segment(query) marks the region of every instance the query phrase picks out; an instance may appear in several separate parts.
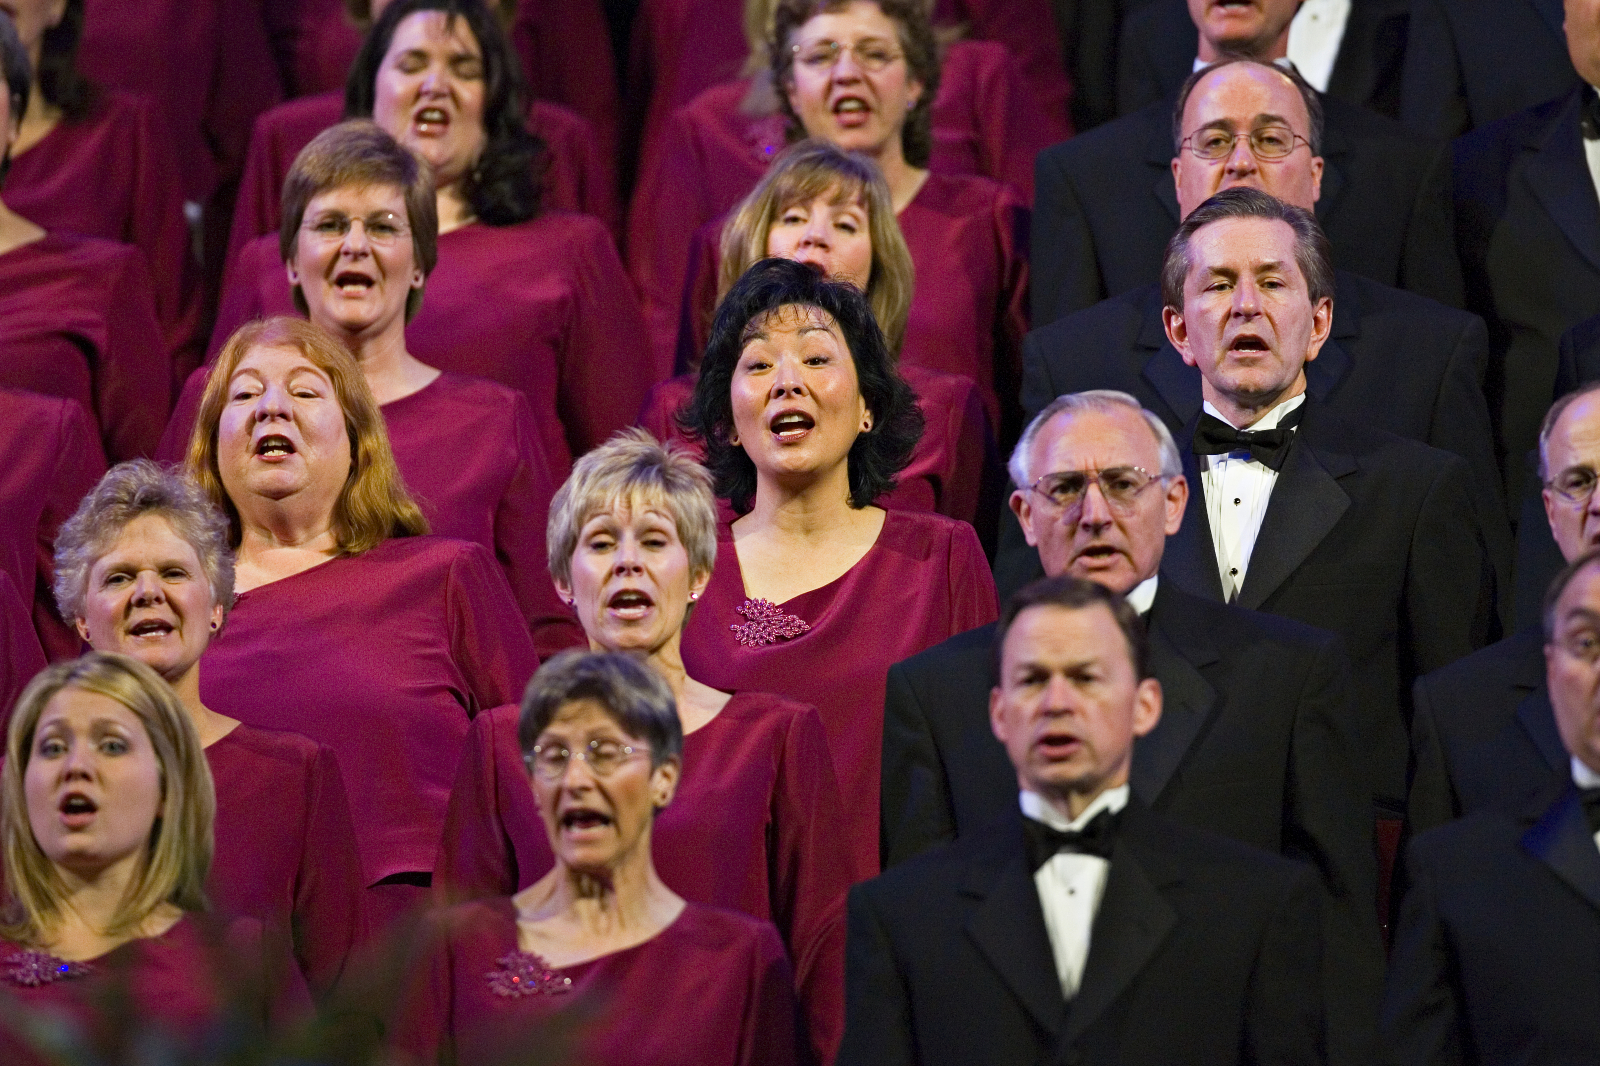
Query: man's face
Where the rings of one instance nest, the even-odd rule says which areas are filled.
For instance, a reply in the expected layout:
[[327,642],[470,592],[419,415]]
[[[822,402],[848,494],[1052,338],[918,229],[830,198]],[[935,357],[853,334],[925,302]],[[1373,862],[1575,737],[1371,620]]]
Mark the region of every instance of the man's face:
[[1600,393],[1589,393],[1574,400],[1562,413],[1551,430],[1543,455],[1546,486],[1541,493],[1551,531],[1565,559],[1570,562],[1585,552],[1600,546],[1600,495],[1592,492],[1593,481],[1600,473]]
[[1600,84],[1600,0],[1564,0],[1564,27],[1570,59],[1581,78],[1590,85]]
[[[1299,91],[1283,73],[1272,67],[1253,63],[1234,63],[1214,71],[1194,87],[1185,104],[1181,126],[1185,141],[1171,164],[1182,218],[1221,189],[1243,185],[1254,187],[1287,202],[1311,211],[1319,197],[1323,159],[1310,153],[1310,119]],[[1257,158],[1246,135],[1236,139],[1229,154],[1217,160],[1204,159],[1194,154],[1193,145],[1208,134],[1246,134],[1268,128],[1286,129],[1295,139],[1293,149],[1283,158],[1269,161]]]
[[1049,605],[1026,608],[1015,618],[1004,639],[999,683],[990,694],[991,727],[1015,766],[1020,786],[1069,807],[1074,817],[1099,793],[1127,781],[1134,738],[1148,733],[1160,719],[1161,699],[1159,682],[1138,679],[1126,638],[1106,605],[1096,604],[1078,610]]
[[1189,13],[1199,33],[1200,38],[1199,55],[1208,63],[1225,51],[1268,59],[1275,58],[1275,45],[1287,30],[1298,8],[1300,0],[1187,0]]
[[1168,336],[1186,363],[1201,370],[1204,397],[1225,411],[1238,407],[1262,409],[1305,391],[1304,364],[1315,358],[1329,332],[1333,302],[1326,296],[1313,305],[1305,279],[1296,260],[1294,232],[1288,223],[1274,219],[1229,218],[1203,226],[1190,237],[1182,312],[1166,308],[1163,313]]
[[1046,574],[1053,577],[1065,574],[1088,579],[1124,594],[1158,571],[1166,537],[1179,530],[1187,497],[1187,484],[1182,475],[1147,485],[1126,506],[1108,498],[1093,473],[1132,467],[1154,476],[1161,472],[1160,448],[1154,433],[1137,412],[1122,406],[1109,411],[1062,412],[1041,428],[1032,445],[1028,469],[1034,478],[1061,472],[1092,472],[1080,502],[1064,507],[1026,485],[1013,492],[1010,501],[1029,544],[1037,546]]
[[1600,564],[1590,564],[1572,579],[1555,604],[1553,636],[1545,648],[1549,695],[1559,733],[1567,750],[1594,771],[1600,772]]

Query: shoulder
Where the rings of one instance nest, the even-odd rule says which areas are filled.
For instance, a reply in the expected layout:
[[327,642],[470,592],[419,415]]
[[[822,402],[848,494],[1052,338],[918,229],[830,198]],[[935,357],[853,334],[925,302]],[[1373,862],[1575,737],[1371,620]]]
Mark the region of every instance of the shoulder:
[[989,214],[1021,206],[1020,196],[1008,185],[979,175],[930,172],[923,186],[909,206],[950,216],[971,216]]
[[1170,131],[1172,107],[1171,101],[1161,101],[1077,135],[1040,153],[1041,168],[1047,164],[1098,184],[1103,181],[1126,181],[1130,165],[1135,165],[1154,138]]
[[1527,678],[1535,687],[1544,676],[1543,635],[1536,626],[1523,629],[1513,635],[1421,676],[1419,684],[1451,702],[1459,700],[1477,702],[1495,691],[1514,683],[1519,678]]
[[1263,900],[1303,891],[1316,883],[1311,869],[1304,863],[1265,851],[1209,831],[1175,822],[1147,808],[1130,806],[1125,814],[1125,827],[1118,839],[1119,849],[1125,840],[1137,856],[1156,869],[1169,863],[1171,871],[1195,882],[1228,889],[1225,898],[1242,907],[1257,906]]
[[1255,611],[1197,596],[1178,587],[1175,583],[1164,580],[1155,623],[1166,634],[1175,628],[1174,623],[1202,633],[1228,651],[1274,644],[1279,651],[1327,653],[1339,648],[1342,642],[1337,634],[1283,616]]
[[340,121],[343,113],[343,93],[336,90],[290,100],[269,108],[256,119],[256,129],[269,133],[308,130],[312,135]]
[[12,426],[27,426],[28,435],[37,436],[42,429],[57,436],[68,423],[88,423],[88,416],[76,401],[8,387],[0,387],[0,410],[6,423]]
[[40,259],[49,259],[85,272],[103,272],[108,275],[137,267],[143,272],[142,255],[137,248],[117,242],[57,230],[48,232],[43,238],[17,251],[30,250]]
[[384,570],[400,574],[418,574],[427,575],[457,572],[462,569],[496,564],[487,549],[476,543],[432,534],[406,537],[391,537],[361,556],[350,557],[348,561],[359,564],[368,572]]
[[932,848],[851,887],[849,897],[853,908],[868,908],[890,925],[912,928],[925,925],[946,904],[967,890],[982,895],[994,877],[1015,860],[1023,859],[1021,817],[1014,798],[1008,813],[949,843]]
[[762,958],[783,955],[782,942],[771,923],[734,910],[687,901],[684,910],[668,929],[672,940],[680,944],[691,944],[721,959],[742,954]]
[[502,421],[511,420],[527,402],[522,393],[500,383],[483,378],[445,370],[434,383],[438,399],[471,412],[471,419],[476,423],[486,417]]
[[613,258],[616,254],[610,235],[601,221],[590,215],[557,209],[546,209],[531,219],[505,226],[477,223],[459,228],[441,236],[440,244],[478,261],[481,265],[497,271],[511,265],[560,266],[568,264],[574,257],[608,250]]
[[1518,852],[1520,839],[1527,831],[1527,822],[1501,810],[1485,808],[1423,832],[1408,843],[1405,855],[1407,864],[1416,870],[1448,878],[1453,870],[1470,880],[1478,880],[1499,867],[1496,857]]
[[1559,121],[1568,107],[1573,106],[1578,90],[1538,105],[1480,126],[1457,138],[1453,143],[1454,163],[1459,183],[1465,178],[1465,191],[1471,190],[1479,180],[1493,180],[1515,156],[1527,148]]
[[748,724],[751,729],[787,732],[798,722],[817,715],[814,706],[773,693],[762,691],[736,691],[719,715],[737,719]]
[[884,525],[880,535],[880,543],[885,550],[931,565],[942,565],[952,561],[971,562],[974,551],[981,559],[982,549],[974,531],[968,523],[936,513],[891,509],[886,511]]
[[978,675],[986,686],[993,671],[993,649],[997,623],[990,623],[955,635],[936,645],[897,663],[891,669],[898,671],[917,681],[944,678],[970,679],[974,671],[979,671]]
[[1027,340],[1053,350],[1093,349],[1098,353],[1107,342],[1126,348],[1133,346],[1149,319],[1152,307],[1159,309],[1160,301],[1157,286],[1151,285],[1125,292],[1069,314],[1031,332]]
[[1324,406],[1318,405],[1302,424],[1308,440],[1315,447],[1331,447],[1346,453],[1356,460],[1362,471],[1369,474],[1391,476],[1415,482],[1432,482],[1454,472],[1468,478],[1468,469],[1465,460],[1444,450],[1346,419]]
[[1403,157],[1419,157],[1430,159],[1437,155],[1444,146],[1443,140],[1420,134],[1396,120],[1324,93],[1322,99],[1327,134],[1349,137],[1358,149],[1366,151],[1400,152]]
[[535,100],[529,108],[528,123],[533,132],[542,138],[552,141],[565,141],[580,138],[590,138],[594,136],[593,128],[587,119],[561,105],[545,100]]
[[1383,326],[1392,321],[1396,324],[1420,325],[1428,333],[1459,333],[1471,327],[1479,319],[1476,315],[1415,293],[1393,287],[1347,271],[1336,271],[1337,299],[1341,297],[1357,302],[1364,326]]
[[332,749],[296,732],[263,728],[241,723],[207,750],[222,755],[229,752],[243,755],[255,764],[270,764],[308,774],[320,758],[333,758]]

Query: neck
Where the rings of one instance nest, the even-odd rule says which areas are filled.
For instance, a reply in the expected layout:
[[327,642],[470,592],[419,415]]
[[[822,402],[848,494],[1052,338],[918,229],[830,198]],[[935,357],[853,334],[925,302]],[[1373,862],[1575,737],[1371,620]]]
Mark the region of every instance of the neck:
[[1221,58],[1224,51],[1247,53],[1252,60],[1260,63],[1269,64],[1288,56],[1290,25],[1286,24],[1278,36],[1274,39],[1258,47],[1256,42],[1240,42],[1234,45],[1221,47],[1201,34],[1198,49],[1198,57],[1202,63],[1210,64]]
[[438,233],[442,235],[476,221],[472,207],[460,193],[460,178],[442,186],[436,192],[436,202],[438,217]]
[[898,214],[913,200],[924,184],[929,174],[928,170],[911,166],[904,157],[898,132],[873,156],[890,190],[893,209]]
[[115,936],[107,932],[140,867],[142,854],[134,852],[105,867],[92,871],[68,869],[57,864],[55,868],[66,890],[53,927],[47,930],[45,948],[66,961],[77,961],[95,958],[134,938],[159,935],[181,918],[181,911],[169,904],[163,904],[135,929]]
[[1072,821],[1082,816],[1095,800],[1108,791],[1127,783],[1128,775],[1126,767],[1120,774],[1101,782],[1098,786],[1086,791],[1069,790],[1062,792],[1038,792],[1039,797],[1059,814]]
[[786,537],[805,540],[823,538],[836,531],[852,527],[861,513],[850,506],[847,462],[841,461],[830,471],[802,480],[782,480],[758,472],[758,488],[752,510],[738,521],[745,531],[766,530]]
[[199,677],[199,662],[195,661],[177,679],[167,678],[174,692],[187,710],[199,736],[202,748],[208,747],[228,734],[239,724],[238,720],[220,714],[206,707],[200,698]]
[[331,507],[311,509],[286,501],[258,501],[249,516],[240,508],[242,536],[237,552],[236,590],[242,591],[303,571],[333,556],[338,548],[331,520]]
[[12,147],[13,156],[19,155],[35,145],[53,130],[61,118],[61,110],[46,101],[36,79],[32,84],[27,107],[19,127],[17,137]]
[[408,353],[405,341],[403,316],[373,336],[342,334],[342,340],[361,366],[365,378],[380,406],[412,394],[432,383],[439,376],[440,370],[423,363]]
[[4,203],[0,201],[0,255],[45,237],[45,230],[9,209]]
[[1208,402],[1237,430],[1247,429],[1280,404],[1305,392],[1306,384],[1303,369],[1292,384],[1276,393],[1268,395],[1256,394],[1225,394],[1212,388],[1209,382],[1203,381],[1203,398]]
[[536,907],[540,915],[560,915],[584,933],[601,941],[610,938],[622,938],[657,927],[663,908],[673,906],[678,898],[659,878],[650,857],[650,832],[646,831],[633,851],[610,868],[599,873],[575,870],[558,861],[549,889],[549,895]]
[[[646,662],[667,684],[673,695],[684,734],[690,734],[710,721],[728,701],[728,694],[695,680],[688,675],[682,663],[680,628],[665,644],[651,652]],[[616,650],[602,648],[590,642],[593,650]]]

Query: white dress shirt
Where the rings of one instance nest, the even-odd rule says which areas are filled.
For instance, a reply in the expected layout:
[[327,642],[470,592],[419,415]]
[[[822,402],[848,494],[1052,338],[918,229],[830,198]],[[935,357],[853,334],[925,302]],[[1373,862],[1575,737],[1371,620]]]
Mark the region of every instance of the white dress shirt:
[[[1587,137],[1580,137],[1592,183],[1596,189],[1598,197],[1600,195],[1600,139],[1591,139]],[[1600,91],[1590,86],[1588,91],[1592,93]]]
[[[1071,1000],[1078,993],[1089,951],[1093,920],[1104,892],[1110,862],[1097,856],[1062,851],[1051,858],[1033,875],[1064,999]],[[1129,800],[1130,788],[1125,784],[1100,793],[1078,818],[1069,821],[1035,792],[1022,789],[1019,799],[1023,814],[1060,831],[1081,831],[1101,810],[1120,812]]]
[[1126,594],[1124,598],[1129,605],[1133,607],[1137,614],[1144,616],[1152,607],[1160,574],[1156,574],[1137,585]]
[[1351,9],[1351,0],[1305,0],[1291,22],[1287,49],[1289,58],[1304,78],[1320,92],[1326,92],[1336,62]]
[[[1225,600],[1232,602],[1245,581],[1251,555],[1279,473],[1251,458],[1247,450],[1222,454],[1199,457],[1204,498]],[[1247,429],[1252,431],[1276,429],[1284,416],[1297,409],[1305,401],[1305,393],[1280,403]],[[1208,401],[1202,406],[1206,413],[1228,422]]]
[[[1579,789],[1589,789],[1600,788],[1600,774],[1589,767],[1574,755],[1571,759],[1571,770],[1574,783]],[[1600,832],[1596,832],[1594,836],[1597,847],[1600,847]]]

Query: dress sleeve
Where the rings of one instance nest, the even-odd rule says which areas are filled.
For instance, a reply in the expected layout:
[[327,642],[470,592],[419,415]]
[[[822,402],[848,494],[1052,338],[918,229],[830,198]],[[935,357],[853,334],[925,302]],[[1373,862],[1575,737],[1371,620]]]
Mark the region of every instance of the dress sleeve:
[[972,524],[990,518],[979,511],[986,480],[1000,478],[997,447],[979,391],[966,380],[959,399],[940,413],[946,421],[944,436],[949,453],[949,461],[938,503],[938,513]]
[[202,359],[205,344],[199,276],[191,252],[191,238],[184,210],[182,189],[171,136],[155,107],[141,98],[136,110],[134,177],[136,210],[131,219],[131,231],[124,239],[142,249],[150,266],[155,308],[173,363],[173,389]]
[[[942,0],[934,9],[937,22],[960,22],[966,24],[969,38],[995,41],[1005,46],[1012,55],[1025,93],[1047,122],[1060,124],[1062,140],[1071,135],[1070,122],[1067,118],[1072,92],[1054,13],[1049,0]],[[948,20],[944,13],[947,7],[955,8]]]
[[615,240],[621,237],[621,212],[611,170],[601,152],[597,136],[590,122],[568,108],[537,99],[529,107],[528,128],[545,143],[549,161],[544,180],[544,206],[588,214],[602,220]]
[[306,821],[296,885],[293,919],[297,958],[315,996],[322,999],[335,989],[356,947],[366,939],[363,903],[365,885],[350,809],[334,751],[320,744],[306,787]]
[[33,676],[46,667],[44,655],[30,620],[28,610],[9,575],[0,569],[0,729],[8,725],[14,701]]
[[609,163],[619,158],[622,122],[622,107],[610,35],[601,0],[520,0],[511,28],[511,37],[526,72],[530,94],[537,99],[552,101],[577,113],[592,127],[596,157],[608,164],[603,178],[615,188],[616,176]]
[[996,309],[994,347],[994,389],[1001,402],[1001,424],[998,429],[1001,439],[1013,439],[1021,432],[1019,401],[1022,372],[1022,347],[1029,328],[1029,243],[1030,212],[1016,191],[1004,185],[995,203],[994,224],[1001,270],[997,291],[1000,304]]
[[259,236],[276,230],[279,224],[281,175],[287,171],[279,168],[279,153],[273,143],[276,128],[265,114],[255,121],[251,132],[233,212],[228,245],[223,265],[223,290],[225,295],[232,279],[234,267],[246,245]]
[[60,401],[61,416],[51,442],[56,458],[55,474],[50,480],[48,494],[40,513],[35,544],[35,568],[37,587],[32,591],[34,624],[46,656],[53,661],[78,656],[82,650],[81,638],[69,621],[60,618],[51,587],[54,574],[54,543],[60,527],[76,510],[81,500],[98,482],[106,470],[106,463],[95,427],[80,405],[72,401]]
[[627,247],[630,273],[635,284],[658,364],[665,371],[673,359],[690,246],[696,229],[711,219],[712,212],[705,196],[704,164],[696,148],[690,118],[680,109],[666,121],[657,158],[644,160],[630,206]]
[[469,717],[494,706],[520,701],[524,687],[539,665],[526,624],[500,568],[482,545],[461,542],[461,550],[451,565],[445,592],[452,658],[467,686]]
[[209,367],[203,366],[194,370],[183,385],[154,456],[157,462],[182,464],[186,458],[189,442],[198,414],[198,410],[205,388]]
[[275,265],[281,270],[283,265],[277,260],[275,243],[257,240],[246,245],[237,259],[229,264],[207,355],[209,360],[218,353],[232,334],[242,325],[261,316],[263,308],[259,281],[263,271]]
[[950,619],[948,631],[941,639],[996,621],[999,616],[999,605],[992,575],[975,531],[964,522],[952,527],[947,579],[950,598]]
[[484,897],[513,895],[517,891],[514,850],[506,831],[499,802],[500,788],[495,722],[501,710],[479,714],[471,723],[447,807],[441,841],[433,868],[435,897],[443,905]]
[[806,1061],[801,1054],[802,1041],[793,987],[794,977],[777,934],[770,925],[763,925],[750,950],[750,990],[741,1024],[741,1035],[738,1062],[741,1066],[797,1066]]
[[106,346],[95,382],[96,413],[106,442],[106,453],[115,461],[151,456],[156,448],[169,413],[173,386],[172,360],[158,321],[149,276],[141,255],[129,248],[116,269],[106,310]]
[[557,595],[547,564],[546,524],[557,483],[526,399],[520,392],[514,396],[512,445],[516,453],[514,473],[496,508],[494,524],[495,554],[528,621],[536,650],[542,660],[567,648],[587,645],[574,614]]

